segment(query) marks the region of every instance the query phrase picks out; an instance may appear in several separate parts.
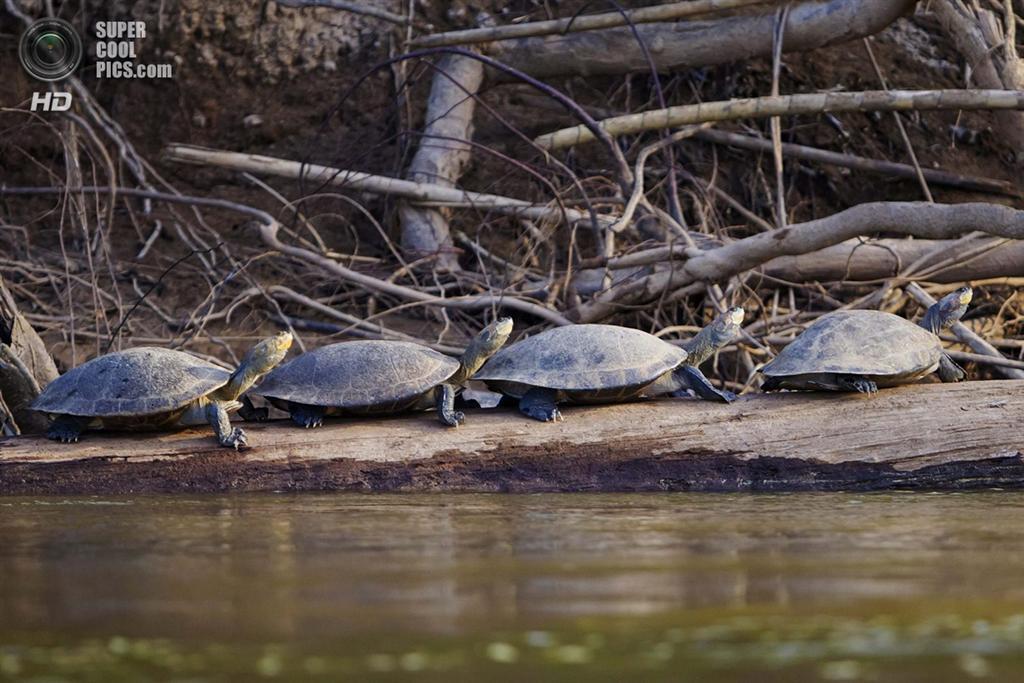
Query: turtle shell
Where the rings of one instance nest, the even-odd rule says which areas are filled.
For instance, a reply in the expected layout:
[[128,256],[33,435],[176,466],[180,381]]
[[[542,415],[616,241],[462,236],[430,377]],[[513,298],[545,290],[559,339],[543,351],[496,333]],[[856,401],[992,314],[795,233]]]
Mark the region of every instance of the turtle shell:
[[609,325],[582,324],[554,328],[506,347],[493,356],[473,378],[479,380],[508,382],[567,391],[594,391],[646,385],[683,363],[687,357],[686,351],[641,330]]
[[850,310],[831,313],[820,318],[783,349],[781,353],[762,370],[765,375],[777,377],[818,373],[840,373],[892,378],[915,377],[934,369],[941,357],[942,349],[939,339],[927,330],[898,316],[885,312],[869,310]]
[[76,367],[48,384],[33,404],[33,409],[49,413],[93,417],[146,416],[175,411],[225,385],[231,376],[229,371],[187,353],[155,347],[139,347],[132,349],[103,355]]
[[399,406],[421,395],[450,378],[460,367],[460,361],[415,343],[396,341],[368,340],[336,343],[308,352],[277,368],[267,376],[254,392],[264,397],[318,406],[345,408],[360,408],[385,405]]

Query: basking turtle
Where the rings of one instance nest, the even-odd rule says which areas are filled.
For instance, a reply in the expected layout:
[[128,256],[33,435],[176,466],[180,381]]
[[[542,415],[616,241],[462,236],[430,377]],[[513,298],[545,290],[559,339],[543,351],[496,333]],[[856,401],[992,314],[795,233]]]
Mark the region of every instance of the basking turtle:
[[221,445],[236,449],[247,444],[243,429],[231,428],[228,413],[241,407],[238,397],[284,358],[292,341],[291,333],[284,332],[260,342],[249,351],[237,369],[231,372],[188,353],[153,347],[140,347],[97,357],[73,369],[49,383],[32,405],[32,409],[50,414],[54,418],[47,434],[51,439],[67,442],[77,442],[82,431],[89,428],[136,430],[161,429],[210,423]]
[[965,372],[945,354],[937,335],[962,317],[972,297],[971,287],[961,287],[931,306],[918,325],[890,313],[872,310],[836,311],[820,318],[783,349],[779,355],[761,370],[768,378],[761,388],[766,391],[782,389],[876,392],[879,388],[914,382],[937,370],[942,382],[961,381],[965,376]]
[[268,376],[254,391],[281,409],[287,410],[295,423],[306,428],[321,426],[324,416],[385,414],[436,407],[441,422],[455,428],[464,421],[464,414],[454,410],[454,399],[471,375],[506,342],[512,329],[511,318],[502,318],[489,324],[470,344],[460,359],[452,358],[417,343],[379,340],[355,341],[332,344],[304,354],[283,365]]
[[699,398],[725,402],[733,401],[736,395],[714,388],[697,366],[738,334],[744,314],[742,308],[730,308],[681,348],[640,330],[610,325],[584,324],[555,328],[516,343],[496,354],[473,378],[485,381],[489,388],[517,400],[519,411],[542,422],[562,419],[557,403],[613,403],[637,398],[693,391]]

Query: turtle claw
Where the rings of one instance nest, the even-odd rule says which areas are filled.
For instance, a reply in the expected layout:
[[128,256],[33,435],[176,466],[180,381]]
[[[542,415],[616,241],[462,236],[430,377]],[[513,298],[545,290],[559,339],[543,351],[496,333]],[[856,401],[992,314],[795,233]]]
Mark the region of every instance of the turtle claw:
[[298,404],[292,404],[290,411],[290,417],[295,424],[306,429],[315,429],[323,425],[324,414],[323,410]]
[[878,392],[878,388],[876,382],[860,377],[845,379],[841,382],[843,389],[869,395],[873,395]]
[[441,419],[444,424],[448,426],[456,428],[465,423],[465,414],[460,411],[454,411],[448,415],[442,414]]
[[81,428],[75,425],[59,421],[55,421],[49,428],[46,435],[49,439],[67,444],[78,442],[81,434]]
[[228,447],[235,449],[236,451],[247,446],[247,438],[244,431],[240,428],[233,428],[230,433],[220,439],[221,446]]
[[298,415],[293,415],[293,420],[300,426],[306,429],[314,429],[322,426],[323,422],[322,417],[314,415],[302,414]]
[[526,412],[528,416],[536,420],[546,422],[559,422],[564,421],[562,414],[556,406],[551,406],[535,405],[529,407]]
[[878,388],[876,383],[872,381],[866,381],[865,386],[858,391],[871,395],[878,393]]

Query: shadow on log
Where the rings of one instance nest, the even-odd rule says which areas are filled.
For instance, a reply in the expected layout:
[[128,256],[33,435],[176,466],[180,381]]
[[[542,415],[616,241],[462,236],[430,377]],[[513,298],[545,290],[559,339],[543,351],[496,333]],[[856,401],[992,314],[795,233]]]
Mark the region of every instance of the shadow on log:
[[1024,381],[990,381],[912,386],[882,391],[877,396],[806,394],[754,395],[727,406],[679,398],[590,408],[567,408],[565,423],[540,424],[503,410],[472,412],[458,432],[441,428],[432,414],[370,420],[335,421],[316,431],[302,430],[281,422],[246,427],[255,446],[241,454],[219,448],[206,432],[195,431],[145,436],[89,434],[82,443],[63,446],[35,436],[0,440],[0,492],[7,494],[123,494],[149,492],[287,491],[472,491],[497,492],[592,491],[738,491],[1017,488],[1024,488],[1024,461],[1019,426],[1024,409]]

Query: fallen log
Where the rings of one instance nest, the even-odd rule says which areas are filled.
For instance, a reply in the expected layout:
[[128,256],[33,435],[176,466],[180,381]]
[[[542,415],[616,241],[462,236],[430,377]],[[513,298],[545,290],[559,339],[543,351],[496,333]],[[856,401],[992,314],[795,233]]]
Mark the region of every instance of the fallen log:
[[634,305],[658,299],[667,291],[677,291],[696,283],[721,281],[780,257],[807,254],[862,236],[881,233],[903,234],[920,238],[945,240],[954,239],[972,231],[983,231],[993,236],[1017,240],[1024,240],[1024,213],[995,204],[971,203],[946,205],[917,202],[876,202],[860,204],[828,217],[756,234],[717,248],[703,251],[668,272],[656,272],[632,282],[608,289],[569,313],[576,322],[594,322],[610,315],[624,305]]
[[[670,72],[766,57],[772,54],[775,8],[769,11],[704,21],[679,21],[501,41],[487,46],[486,52],[497,60],[534,77],[613,75],[650,71],[650,63],[639,42],[644,43],[656,69],[661,72]],[[875,34],[912,9],[916,0],[828,0],[794,3],[788,14],[784,31],[785,52],[807,51]]]
[[506,25],[459,30],[417,37],[410,42],[411,47],[422,48],[476,44],[496,41],[594,30],[647,23],[674,21],[683,18],[763,4],[768,0],[688,0],[688,1],[592,15],[578,14],[566,18]]
[[218,447],[206,430],[154,435],[88,435],[80,444],[60,445],[37,436],[0,439],[0,494],[113,494],[171,492],[348,490],[361,491],[646,491],[679,490],[734,491],[1015,488],[1024,488],[1024,459],[1018,421],[1024,412],[1024,381],[981,381],[956,384],[927,384],[884,390],[875,396],[789,393],[747,396],[728,406],[676,398],[612,406],[567,408],[565,423],[540,424],[505,410],[474,411],[456,432],[440,427],[432,414],[368,420],[334,421],[313,432],[277,422],[246,426],[253,447],[239,454]]
[[968,254],[977,246],[957,240],[933,240],[881,239],[871,240],[853,239],[813,252],[792,256],[782,256],[769,261],[762,266],[763,272],[773,278],[789,282],[862,282],[897,277],[902,268],[930,255],[940,255],[945,265],[918,278],[938,283],[955,283],[986,279],[1024,275],[1024,241],[1005,241],[980,254]]

